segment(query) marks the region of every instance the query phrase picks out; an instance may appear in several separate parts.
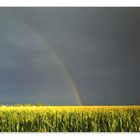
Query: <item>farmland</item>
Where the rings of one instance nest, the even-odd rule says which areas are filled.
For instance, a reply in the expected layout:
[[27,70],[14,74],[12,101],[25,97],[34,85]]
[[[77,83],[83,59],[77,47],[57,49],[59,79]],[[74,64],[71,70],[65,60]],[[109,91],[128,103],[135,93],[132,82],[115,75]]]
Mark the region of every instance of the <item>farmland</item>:
[[140,132],[140,106],[1,106],[0,109],[0,132]]

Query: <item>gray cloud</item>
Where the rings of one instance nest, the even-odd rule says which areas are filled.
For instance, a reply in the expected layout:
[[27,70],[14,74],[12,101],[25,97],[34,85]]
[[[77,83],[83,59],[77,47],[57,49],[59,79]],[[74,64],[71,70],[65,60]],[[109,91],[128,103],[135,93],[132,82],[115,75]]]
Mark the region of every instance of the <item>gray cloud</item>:
[[139,94],[140,90],[139,86],[140,80],[140,66],[139,62],[140,56],[140,50],[139,46],[140,42],[139,38],[140,34],[140,22],[139,18],[140,12],[140,8],[0,8],[0,19],[1,17],[0,26],[1,31],[0,34],[0,45],[1,43],[0,52],[0,91],[1,97],[0,102],[4,103],[37,102],[39,101],[51,104],[76,104],[75,96],[73,96],[69,81],[59,65],[55,60],[51,50],[46,46],[48,45],[56,51],[64,64],[69,70],[75,80],[76,84],[79,89],[83,104],[139,104]]

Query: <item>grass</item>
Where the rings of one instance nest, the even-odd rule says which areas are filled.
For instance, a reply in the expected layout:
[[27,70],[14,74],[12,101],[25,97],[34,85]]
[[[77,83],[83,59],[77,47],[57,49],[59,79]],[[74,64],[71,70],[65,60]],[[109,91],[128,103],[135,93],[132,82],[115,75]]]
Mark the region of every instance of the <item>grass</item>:
[[140,106],[1,106],[0,109],[0,132],[140,132]]

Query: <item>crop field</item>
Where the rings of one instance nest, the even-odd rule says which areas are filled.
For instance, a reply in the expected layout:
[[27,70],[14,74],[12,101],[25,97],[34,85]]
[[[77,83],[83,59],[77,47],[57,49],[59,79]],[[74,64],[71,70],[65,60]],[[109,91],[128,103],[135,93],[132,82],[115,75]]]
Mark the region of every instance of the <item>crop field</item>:
[[140,132],[140,106],[16,106],[1,106],[0,109],[0,132]]

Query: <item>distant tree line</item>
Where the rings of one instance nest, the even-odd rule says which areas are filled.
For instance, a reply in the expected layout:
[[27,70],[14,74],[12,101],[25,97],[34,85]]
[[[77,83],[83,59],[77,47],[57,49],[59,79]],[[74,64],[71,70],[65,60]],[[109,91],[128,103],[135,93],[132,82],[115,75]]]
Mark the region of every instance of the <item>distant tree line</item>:
[[0,106],[18,106],[16,107],[21,106],[46,106],[46,104],[42,103],[38,102],[40,103],[30,104],[32,103],[20,104],[8,104],[10,105],[4,104],[0,104]]

